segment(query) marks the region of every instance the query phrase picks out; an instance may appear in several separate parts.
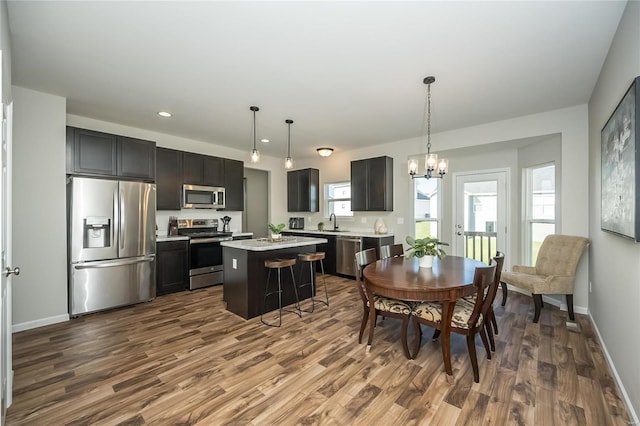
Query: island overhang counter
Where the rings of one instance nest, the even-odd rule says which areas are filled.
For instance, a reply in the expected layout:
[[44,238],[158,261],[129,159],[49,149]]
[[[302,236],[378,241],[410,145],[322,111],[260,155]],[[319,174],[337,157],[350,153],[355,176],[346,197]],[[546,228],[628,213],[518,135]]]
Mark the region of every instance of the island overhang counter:
[[[299,253],[316,252],[316,245],[326,243],[328,239],[322,238],[300,237],[283,237],[282,241],[275,242],[265,239],[238,240],[221,242],[223,249],[223,298],[228,310],[246,319],[254,318],[261,314],[262,306],[268,271],[264,265],[265,260],[280,258],[296,258]],[[290,271],[286,268],[282,270],[282,307],[295,303],[295,298]],[[267,301],[266,312],[278,309],[276,296]],[[298,296],[300,300],[311,298],[311,288],[307,285]],[[301,262],[298,262],[294,268],[295,280],[299,286]],[[309,280],[308,265],[302,278],[305,282]],[[277,274],[272,273],[272,287],[277,279]]]

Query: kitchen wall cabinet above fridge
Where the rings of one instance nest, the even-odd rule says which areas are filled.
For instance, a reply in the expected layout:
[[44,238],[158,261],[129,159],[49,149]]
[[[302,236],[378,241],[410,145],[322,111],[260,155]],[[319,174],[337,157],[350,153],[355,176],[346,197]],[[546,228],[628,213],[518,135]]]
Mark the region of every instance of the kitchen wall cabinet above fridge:
[[287,202],[288,212],[319,212],[319,169],[308,168],[300,170],[290,171],[287,172]]
[[244,211],[244,203],[243,181],[244,175],[244,163],[240,161],[158,147],[156,150],[157,174],[156,184],[157,188],[157,210],[181,210],[182,185],[186,184],[225,187],[225,211]]
[[67,127],[66,156],[67,154],[66,168],[67,174],[100,177],[121,177],[154,182],[155,178],[156,167],[155,160],[155,142],[72,127]]
[[386,156],[359,160],[351,162],[351,203],[352,211],[393,211],[393,158]]

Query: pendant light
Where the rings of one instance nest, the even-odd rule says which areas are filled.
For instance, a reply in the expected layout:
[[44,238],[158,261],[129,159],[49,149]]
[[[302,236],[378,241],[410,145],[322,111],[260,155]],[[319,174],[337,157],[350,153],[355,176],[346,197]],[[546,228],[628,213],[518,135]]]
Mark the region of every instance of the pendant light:
[[288,126],[288,143],[287,156],[285,159],[285,169],[289,170],[293,168],[294,164],[293,165],[293,160],[291,156],[291,125],[294,121],[290,119],[286,119],[285,122]]
[[[414,159],[410,159],[408,163],[408,171],[412,178],[419,178],[423,177],[429,179],[433,177],[442,178],[448,171],[448,160],[443,158],[438,161],[438,155],[430,152],[431,146],[430,136],[431,130],[431,84],[435,82],[435,77],[429,76],[424,78],[423,83],[427,85],[427,92],[425,110],[425,116],[427,139],[427,153],[425,157],[425,173],[423,176],[417,175],[418,165],[418,160]],[[435,172],[437,176],[432,175]]]
[[260,155],[258,149],[257,151],[256,142],[256,132],[257,134],[256,125],[256,112],[259,111],[259,107],[255,106],[250,106],[250,109],[253,113],[253,149],[251,152],[250,159],[252,163],[256,163],[259,161]]

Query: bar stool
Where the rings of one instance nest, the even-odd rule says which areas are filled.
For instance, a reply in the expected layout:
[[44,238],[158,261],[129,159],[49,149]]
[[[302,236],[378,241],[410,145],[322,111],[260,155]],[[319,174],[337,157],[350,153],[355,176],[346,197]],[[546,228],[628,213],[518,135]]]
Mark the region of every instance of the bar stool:
[[[306,283],[300,283],[299,288],[310,286],[311,288],[311,299],[312,305],[311,310],[302,310],[310,313],[314,312],[315,306],[315,301],[314,296],[316,288],[316,262],[320,262],[325,293],[325,297],[326,301],[318,300],[328,306],[329,306],[328,294],[327,291],[324,271],[323,260],[325,257],[325,252],[317,252],[313,253],[302,253],[298,255],[298,259],[302,262],[308,262],[310,269],[310,282]],[[302,277],[304,266],[300,267],[300,282],[302,282]]]
[[[282,295],[281,272],[281,268],[289,267],[292,280],[296,303],[296,310],[291,310],[285,309],[285,311],[293,312],[294,313],[301,317],[301,312],[295,279],[292,266],[296,264],[296,258],[290,259],[275,259],[265,260],[264,265],[269,270],[265,290],[261,315],[261,322],[268,326],[277,327],[281,327],[282,310]],[[266,303],[267,297],[274,294],[278,294],[279,317],[277,325],[268,323],[263,318],[266,307]],[[272,269],[277,269],[278,277],[278,286],[277,290],[269,291],[270,277]]]

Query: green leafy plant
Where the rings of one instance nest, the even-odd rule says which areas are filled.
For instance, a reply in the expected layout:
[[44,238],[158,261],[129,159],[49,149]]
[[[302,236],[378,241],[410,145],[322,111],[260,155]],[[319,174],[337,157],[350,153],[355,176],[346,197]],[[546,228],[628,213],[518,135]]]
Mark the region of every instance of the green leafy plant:
[[285,224],[282,223],[277,225],[274,225],[270,223],[268,226],[269,229],[272,234],[280,234],[283,230],[285,228]]
[[322,231],[324,228],[324,223],[322,222],[318,222],[318,230]]
[[439,246],[448,246],[449,244],[441,241],[436,238],[427,237],[419,239],[415,239],[408,235],[405,240],[410,247],[405,254],[405,258],[409,258],[414,256],[420,258],[426,255],[437,256],[441,259],[447,255]]

